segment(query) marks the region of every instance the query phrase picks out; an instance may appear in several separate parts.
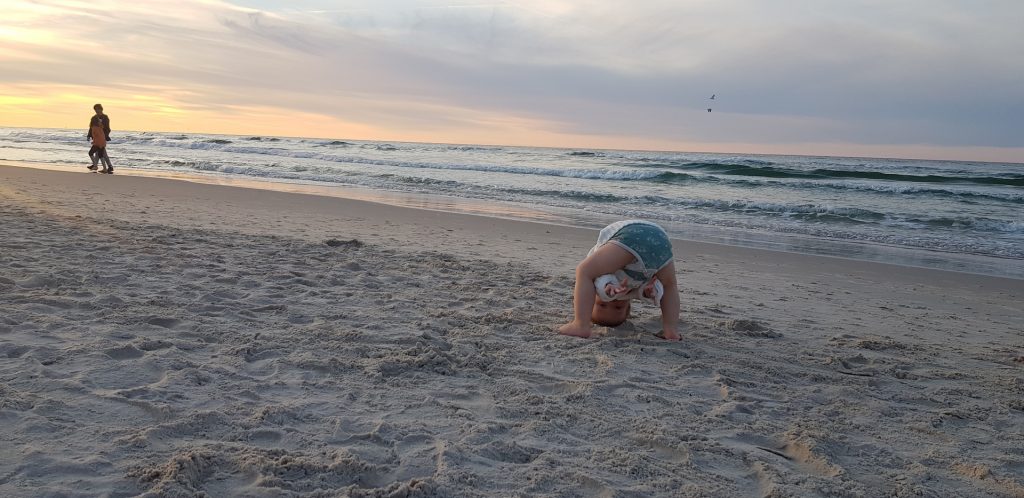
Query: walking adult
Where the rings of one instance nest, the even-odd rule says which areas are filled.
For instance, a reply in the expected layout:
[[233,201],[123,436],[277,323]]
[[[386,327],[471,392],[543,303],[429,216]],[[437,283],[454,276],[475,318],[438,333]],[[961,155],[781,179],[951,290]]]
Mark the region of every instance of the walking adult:
[[106,150],[106,145],[110,138],[110,123],[109,116],[104,114],[102,105],[97,103],[93,106],[95,113],[91,118],[86,138],[92,142],[92,146],[89,151],[89,156],[93,163],[87,168],[93,171],[97,170],[98,164],[102,161],[104,168],[99,172],[104,173],[113,174],[113,168]]

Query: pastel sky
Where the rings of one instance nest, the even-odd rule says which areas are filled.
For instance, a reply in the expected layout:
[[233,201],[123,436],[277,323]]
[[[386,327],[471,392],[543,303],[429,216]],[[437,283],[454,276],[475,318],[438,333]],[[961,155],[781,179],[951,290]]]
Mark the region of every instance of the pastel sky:
[[408,0],[149,0],[143,1],[7,0],[0,19],[0,126],[84,128],[94,103],[102,101],[116,129],[433,142],[701,151],[847,155],[1024,162],[1024,0],[655,0],[607,1],[522,0],[509,2]]

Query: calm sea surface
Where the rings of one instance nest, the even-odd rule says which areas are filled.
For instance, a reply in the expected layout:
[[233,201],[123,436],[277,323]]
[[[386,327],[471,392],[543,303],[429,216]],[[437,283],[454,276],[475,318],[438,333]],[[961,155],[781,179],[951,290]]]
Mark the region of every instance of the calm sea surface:
[[[1024,278],[1024,164],[888,159],[539,148],[136,132],[115,132],[108,150],[116,168],[217,179],[227,177],[268,182],[267,187],[302,184],[330,188],[357,187],[385,193],[490,203],[507,215],[530,212],[545,213],[549,222],[598,227],[614,219],[641,218],[661,223],[673,236],[680,238]],[[0,128],[0,160],[52,165],[87,165],[84,130],[22,129]]]

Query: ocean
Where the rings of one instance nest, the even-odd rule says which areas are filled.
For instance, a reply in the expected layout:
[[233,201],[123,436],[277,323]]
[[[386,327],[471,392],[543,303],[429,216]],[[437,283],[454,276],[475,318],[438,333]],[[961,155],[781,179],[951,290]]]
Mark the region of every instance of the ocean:
[[[246,179],[269,188],[309,186],[336,191],[341,196],[351,189],[381,193],[381,199],[423,199],[414,203],[423,207],[478,212],[482,203],[495,207],[489,214],[596,228],[616,219],[639,218],[659,222],[675,238],[1011,277],[1024,279],[1024,164],[896,159],[547,148],[143,132],[114,132],[108,150],[118,172],[138,171],[207,181]],[[85,130],[0,128],[0,160],[54,167],[87,166]]]

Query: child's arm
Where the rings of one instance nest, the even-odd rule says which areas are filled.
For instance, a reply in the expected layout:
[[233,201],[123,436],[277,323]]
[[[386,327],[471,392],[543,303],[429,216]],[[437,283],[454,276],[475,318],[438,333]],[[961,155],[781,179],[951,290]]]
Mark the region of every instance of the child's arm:
[[591,332],[591,321],[596,291],[594,281],[599,276],[621,269],[634,260],[634,256],[625,249],[614,244],[605,244],[586,257],[576,268],[576,280],[574,290],[574,320],[559,327],[559,333],[580,337],[589,337]]
[[660,304],[662,315],[663,332],[662,333],[663,338],[669,340],[681,340],[677,330],[680,307],[679,293],[677,283],[675,266],[673,261],[657,272],[656,277],[661,282],[664,287],[665,292]]

